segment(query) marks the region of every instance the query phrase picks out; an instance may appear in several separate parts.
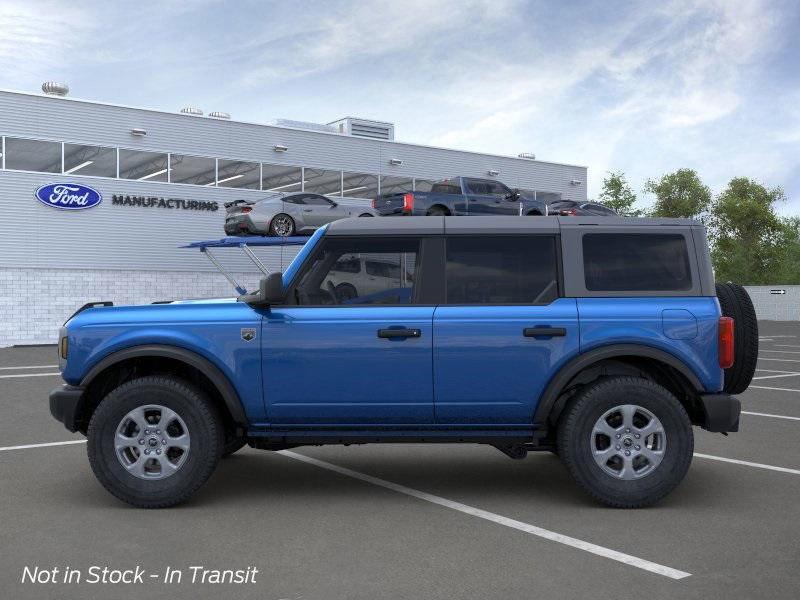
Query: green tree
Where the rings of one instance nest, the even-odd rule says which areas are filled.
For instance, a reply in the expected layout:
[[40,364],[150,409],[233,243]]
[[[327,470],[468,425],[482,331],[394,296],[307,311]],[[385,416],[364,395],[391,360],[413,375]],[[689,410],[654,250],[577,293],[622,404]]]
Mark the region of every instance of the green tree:
[[615,211],[620,215],[625,216],[642,216],[642,210],[632,208],[637,199],[626,179],[624,173],[620,171],[618,172],[608,172],[606,177],[603,182],[603,188],[598,199],[601,204]]
[[655,194],[656,200],[649,216],[658,217],[685,218],[701,218],[708,209],[711,203],[712,197],[709,187],[703,184],[696,172],[691,169],[683,168],[663,176],[658,180],[649,180],[645,183],[644,192]]
[[716,199],[711,209],[710,228],[712,240],[712,260],[717,281],[732,281],[747,285],[782,283],[777,279],[794,277],[791,272],[797,270],[788,263],[798,255],[795,246],[800,236],[796,220],[781,220],[775,213],[774,204],[785,199],[783,190],[778,187],[770,189],[746,177],[739,177],[731,180],[726,188]]

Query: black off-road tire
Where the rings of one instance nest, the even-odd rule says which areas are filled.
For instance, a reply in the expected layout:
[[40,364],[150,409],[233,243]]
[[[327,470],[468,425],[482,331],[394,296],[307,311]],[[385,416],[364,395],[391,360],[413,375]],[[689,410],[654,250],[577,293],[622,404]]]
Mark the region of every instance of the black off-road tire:
[[[109,492],[124,502],[140,508],[162,508],[182,503],[205,483],[217,466],[224,443],[224,429],[216,408],[202,391],[181,379],[173,376],[148,376],[126,382],[112,391],[100,402],[89,423],[87,451],[90,464],[95,476]],[[182,418],[189,432],[191,445],[185,462],[173,475],[152,481],[139,478],[127,472],[120,462],[115,451],[114,438],[121,421],[131,411],[143,405],[160,405],[172,410]]]
[[740,285],[730,282],[716,284],[717,295],[723,315],[734,319],[734,365],[724,371],[724,391],[733,394],[739,394],[745,391],[751,383],[755,372],[758,355],[759,342],[758,337],[758,324],[754,307],[747,291]]
[[[692,426],[684,407],[669,391],[648,379],[634,377],[614,377],[590,384],[572,399],[561,415],[557,435],[557,448],[559,456],[577,483],[592,497],[609,506],[619,508],[639,508],[654,504],[671,492],[683,479],[691,463],[694,444]],[[593,428],[602,415],[618,405],[635,404],[649,411],[659,419],[664,428],[666,440],[663,459],[651,472],[638,479],[623,480],[607,473],[594,461],[591,445]]]

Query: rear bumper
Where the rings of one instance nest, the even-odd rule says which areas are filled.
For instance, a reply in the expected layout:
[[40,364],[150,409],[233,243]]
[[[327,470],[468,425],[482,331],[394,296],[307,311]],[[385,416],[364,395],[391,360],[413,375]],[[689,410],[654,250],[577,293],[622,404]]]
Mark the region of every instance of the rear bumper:
[[735,432],[739,430],[739,420],[741,409],[741,404],[738,398],[725,393],[717,394],[700,394],[700,400],[704,410],[705,422],[702,428],[712,432]]
[[51,391],[49,398],[49,403],[51,415],[57,420],[61,422],[69,431],[74,432],[78,429],[78,420],[79,410],[83,399],[84,389],[68,385],[63,385]]

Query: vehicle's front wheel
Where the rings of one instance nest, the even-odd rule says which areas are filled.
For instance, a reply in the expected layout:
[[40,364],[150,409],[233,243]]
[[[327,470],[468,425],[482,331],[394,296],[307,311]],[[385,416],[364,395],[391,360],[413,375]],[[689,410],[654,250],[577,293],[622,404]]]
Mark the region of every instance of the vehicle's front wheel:
[[689,417],[680,402],[666,389],[648,379],[632,377],[615,377],[588,385],[566,407],[560,419],[558,433],[558,454],[574,478],[591,496],[612,507],[637,508],[654,504],[674,489],[684,477],[691,463],[693,452],[693,433]]
[[87,450],[90,464],[97,478],[110,493],[127,503],[144,508],[162,508],[183,502],[209,478],[217,464],[224,445],[224,431],[216,409],[204,393],[181,379],[169,376],[148,376],[127,382],[110,392],[101,402],[92,416],[87,433],[88,441]]

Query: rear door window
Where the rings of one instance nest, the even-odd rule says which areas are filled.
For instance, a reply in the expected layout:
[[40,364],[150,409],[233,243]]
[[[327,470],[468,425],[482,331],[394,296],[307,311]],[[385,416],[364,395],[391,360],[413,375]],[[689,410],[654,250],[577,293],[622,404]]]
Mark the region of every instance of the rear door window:
[[583,258],[586,289],[590,291],[683,291],[692,289],[692,279],[686,240],[682,234],[642,234],[598,233],[583,235]]
[[525,236],[491,236],[449,237],[446,242],[446,298],[448,304],[548,304],[558,297],[558,274],[555,236],[545,235],[529,235]]

